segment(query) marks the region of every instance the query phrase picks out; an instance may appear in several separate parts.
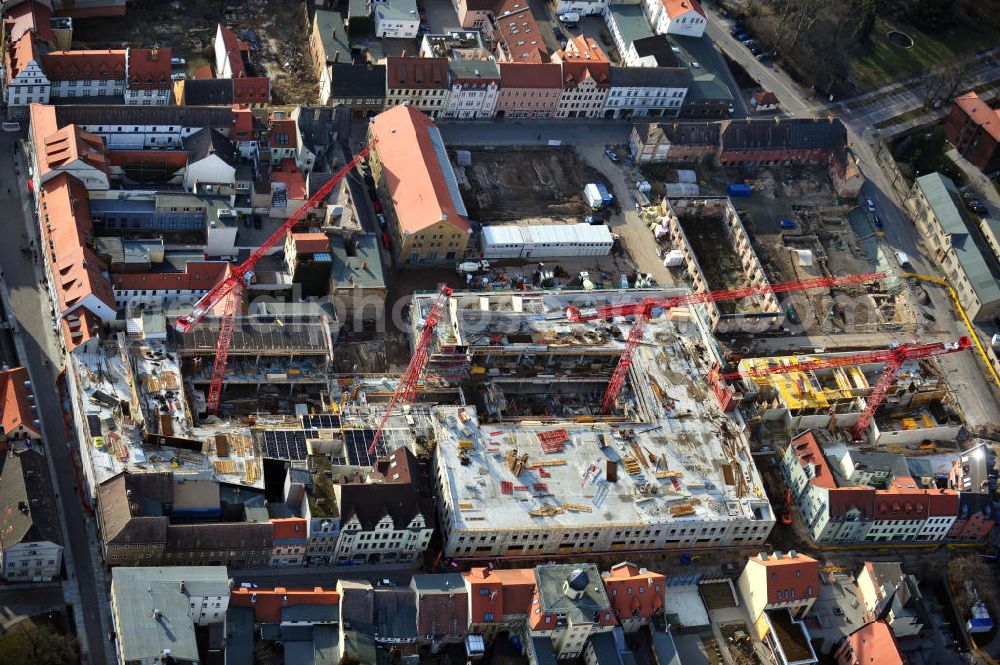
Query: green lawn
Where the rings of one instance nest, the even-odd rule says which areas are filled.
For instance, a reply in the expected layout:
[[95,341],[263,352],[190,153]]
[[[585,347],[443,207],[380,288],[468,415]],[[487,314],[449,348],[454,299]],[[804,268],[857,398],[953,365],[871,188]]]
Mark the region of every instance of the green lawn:
[[[873,31],[870,44],[851,60],[851,76],[859,93],[882,86],[894,80],[913,76],[934,66],[943,64],[959,55],[967,55],[995,46],[1000,39],[996,34],[981,26],[960,25],[945,31],[926,33],[906,24],[895,24],[879,17]],[[894,45],[884,36],[894,28],[909,35],[914,40],[914,47],[906,49]]]

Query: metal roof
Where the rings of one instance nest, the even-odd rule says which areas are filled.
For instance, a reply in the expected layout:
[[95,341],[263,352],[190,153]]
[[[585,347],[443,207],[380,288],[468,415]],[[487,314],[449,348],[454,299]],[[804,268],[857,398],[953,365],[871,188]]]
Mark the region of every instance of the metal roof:
[[977,297],[982,305],[1000,300],[1000,268],[996,260],[988,250],[983,250],[981,233],[965,211],[958,191],[951,179],[939,173],[933,173],[919,177],[916,182],[944,233],[950,236],[951,245]]

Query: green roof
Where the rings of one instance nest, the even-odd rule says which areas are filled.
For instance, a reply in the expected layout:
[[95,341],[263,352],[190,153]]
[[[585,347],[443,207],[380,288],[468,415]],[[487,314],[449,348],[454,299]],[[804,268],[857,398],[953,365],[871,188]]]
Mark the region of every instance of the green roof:
[[316,28],[319,32],[325,57],[328,64],[333,62],[337,52],[341,53],[339,61],[346,63],[351,62],[351,52],[343,20],[339,12],[320,9],[316,9],[315,22]]
[[951,179],[939,173],[933,173],[919,177],[916,182],[944,233],[949,236],[956,257],[982,306],[995,302],[1000,302],[1000,265],[987,247],[979,228],[967,213],[959,192]]

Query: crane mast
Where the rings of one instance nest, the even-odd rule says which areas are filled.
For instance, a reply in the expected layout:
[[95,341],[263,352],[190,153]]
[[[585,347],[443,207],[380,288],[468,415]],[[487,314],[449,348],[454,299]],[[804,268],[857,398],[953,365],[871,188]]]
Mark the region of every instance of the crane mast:
[[328,181],[324,184],[273,233],[241,263],[230,270],[229,275],[214,286],[195,304],[190,313],[177,319],[174,328],[181,333],[187,333],[197,325],[220,304],[224,304],[207,403],[207,414],[217,413],[221,397],[226,367],[236,319],[242,300],[243,291],[252,281],[255,267],[283,238],[317,206],[327,198],[335,186],[349,174],[371,150],[375,144],[373,140],[368,143],[343,167]]

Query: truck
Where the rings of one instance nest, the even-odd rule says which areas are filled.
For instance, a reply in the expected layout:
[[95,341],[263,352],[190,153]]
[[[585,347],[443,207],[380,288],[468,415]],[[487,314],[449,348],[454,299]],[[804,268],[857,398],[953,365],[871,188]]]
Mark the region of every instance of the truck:
[[485,260],[473,261],[463,262],[456,265],[456,272],[460,275],[469,275],[481,272],[487,272],[490,270],[490,266],[489,262]]
[[729,184],[727,188],[727,192],[730,197],[750,197],[753,191],[750,185],[743,183],[735,183],[733,184]]
[[600,183],[588,183],[584,189],[584,198],[594,211],[612,203],[613,197],[604,185]]

